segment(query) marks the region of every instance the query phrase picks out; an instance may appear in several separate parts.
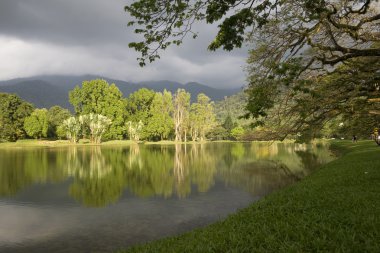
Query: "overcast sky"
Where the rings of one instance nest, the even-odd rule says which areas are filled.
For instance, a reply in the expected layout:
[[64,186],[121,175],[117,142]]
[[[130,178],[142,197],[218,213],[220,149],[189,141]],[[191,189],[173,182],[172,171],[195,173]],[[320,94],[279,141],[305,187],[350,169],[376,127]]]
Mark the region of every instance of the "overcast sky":
[[204,25],[198,25],[195,30],[199,32],[199,38],[195,40],[189,39],[180,47],[174,47],[162,53],[160,60],[143,68],[139,67],[136,59],[139,55],[128,47],[128,43],[137,39],[131,28],[127,26],[128,16],[124,11],[124,6],[133,1],[129,0],[0,0],[0,80],[44,74],[68,74],[72,75],[93,74],[135,82],[153,80],[169,80],[178,81],[183,83],[195,81],[216,87],[241,87],[245,82],[245,74],[243,70],[248,50],[244,49],[227,52],[220,50],[216,52],[208,52],[206,48],[217,32],[216,26]]

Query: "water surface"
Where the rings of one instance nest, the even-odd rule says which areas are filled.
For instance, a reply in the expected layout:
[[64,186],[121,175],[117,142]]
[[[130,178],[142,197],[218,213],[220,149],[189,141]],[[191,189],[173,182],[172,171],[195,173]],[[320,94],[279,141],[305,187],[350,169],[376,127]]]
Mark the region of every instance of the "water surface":
[[189,145],[140,145],[105,147],[95,146],[51,148],[22,148],[0,149],[0,252],[111,252],[117,249],[179,233],[203,226],[221,219],[267,194],[299,180],[332,159],[326,145],[305,145],[276,143],[269,145],[265,143],[209,143]]

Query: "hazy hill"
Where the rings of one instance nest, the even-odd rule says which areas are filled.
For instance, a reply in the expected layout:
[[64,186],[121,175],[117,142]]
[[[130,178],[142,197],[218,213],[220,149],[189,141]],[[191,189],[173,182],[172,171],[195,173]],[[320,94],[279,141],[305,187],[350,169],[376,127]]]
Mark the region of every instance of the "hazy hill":
[[68,96],[66,90],[41,80],[31,80],[27,81],[22,81],[9,85],[4,85],[0,86],[0,92],[13,93],[17,94],[23,99],[34,104],[36,106],[40,108],[48,108],[54,105],[58,105],[65,108],[71,108],[71,107],[68,101]]
[[36,107],[50,107],[54,105],[59,105],[66,108],[72,109],[68,101],[68,92],[73,89],[76,85],[81,85],[82,81],[95,79],[99,78],[107,80],[110,83],[115,83],[122,92],[125,97],[141,88],[148,88],[157,91],[162,91],[166,89],[174,92],[181,87],[191,93],[193,102],[195,100],[198,93],[204,93],[215,101],[221,100],[226,96],[232,95],[240,91],[240,88],[228,89],[218,89],[194,82],[183,84],[177,82],[164,80],[157,81],[141,82],[136,84],[125,81],[90,75],[78,76],[62,76],[52,75],[50,76],[39,76],[15,79],[4,81],[0,81],[0,92],[16,93],[23,99],[33,103]]

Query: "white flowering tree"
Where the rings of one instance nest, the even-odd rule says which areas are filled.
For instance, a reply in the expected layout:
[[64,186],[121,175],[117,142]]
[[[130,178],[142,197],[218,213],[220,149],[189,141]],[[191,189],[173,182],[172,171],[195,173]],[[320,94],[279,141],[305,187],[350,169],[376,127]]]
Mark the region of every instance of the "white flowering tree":
[[137,123],[130,121],[127,122],[128,130],[128,132],[130,140],[139,141],[143,127],[143,124],[141,120]]
[[81,130],[81,124],[78,119],[79,118],[73,117],[71,117],[63,121],[62,128],[66,133],[66,137],[73,143],[77,143],[79,139],[79,135]]
[[83,115],[84,119],[85,118],[84,122],[87,122],[90,132],[90,139],[92,143],[96,143],[97,144],[101,143],[101,139],[103,134],[105,133],[108,128],[112,123],[112,121],[108,118],[107,117],[100,114],[95,114],[91,113],[87,115]]

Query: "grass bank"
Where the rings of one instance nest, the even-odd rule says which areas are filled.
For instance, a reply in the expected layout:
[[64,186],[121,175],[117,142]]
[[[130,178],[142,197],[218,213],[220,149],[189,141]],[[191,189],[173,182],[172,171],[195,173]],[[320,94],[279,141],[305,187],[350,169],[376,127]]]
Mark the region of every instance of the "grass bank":
[[365,141],[356,143],[346,142],[333,142],[332,148],[342,154],[340,158],[324,166],[307,178],[278,192],[268,196],[222,221],[206,227],[178,236],[160,240],[147,244],[133,247],[123,252],[288,252],[380,252],[380,148],[372,142]]

